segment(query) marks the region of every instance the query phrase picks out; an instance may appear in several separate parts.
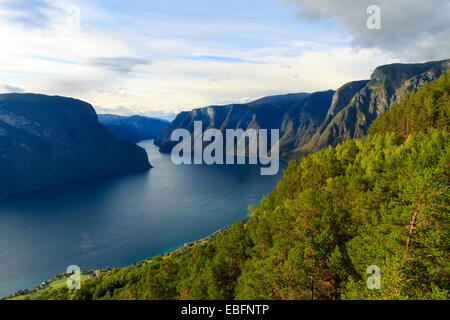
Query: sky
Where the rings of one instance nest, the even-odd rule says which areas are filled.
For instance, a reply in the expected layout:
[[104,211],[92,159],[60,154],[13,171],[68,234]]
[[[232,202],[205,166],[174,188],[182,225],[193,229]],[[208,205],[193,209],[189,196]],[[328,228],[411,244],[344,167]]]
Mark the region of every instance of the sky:
[[[56,0],[0,0],[0,93],[17,92],[29,92],[74,97],[91,103],[98,113],[137,114],[170,118],[178,112],[204,106],[246,102],[268,95],[336,89],[347,82],[369,78],[376,66],[398,62],[421,62],[450,58],[450,1],[442,0],[232,0],[222,1],[200,0]],[[366,10],[374,4],[380,9],[380,29],[367,28],[367,20],[374,17],[374,12]]]

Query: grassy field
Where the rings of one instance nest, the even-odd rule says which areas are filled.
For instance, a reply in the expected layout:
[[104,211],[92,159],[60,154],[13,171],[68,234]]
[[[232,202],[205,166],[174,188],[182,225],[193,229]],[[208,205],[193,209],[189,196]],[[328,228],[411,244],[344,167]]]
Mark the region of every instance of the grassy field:
[[[65,277],[54,281],[49,284],[49,287],[54,288],[60,287],[61,286],[66,285],[66,280],[67,282],[68,277]],[[90,274],[82,274],[80,277],[82,282],[88,279],[92,275]]]
[[[60,279],[57,279],[51,282],[44,288],[36,292],[24,295],[17,296],[7,300],[27,300],[41,291],[60,287],[66,285],[66,281],[70,277],[66,276]],[[93,273],[88,273],[90,274],[81,274],[80,279],[81,277],[81,283],[85,282],[85,281],[89,280]]]

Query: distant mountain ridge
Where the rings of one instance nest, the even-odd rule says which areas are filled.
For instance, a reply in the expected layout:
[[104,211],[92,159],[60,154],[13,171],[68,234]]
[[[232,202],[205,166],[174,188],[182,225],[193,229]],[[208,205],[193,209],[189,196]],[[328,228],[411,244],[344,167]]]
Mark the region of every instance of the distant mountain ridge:
[[171,123],[168,121],[156,118],[137,115],[126,117],[128,116],[122,116],[110,114],[99,114],[98,117],[99,121],[114,134],[118,137],[129,142],[136,143],[144,140],[153,139],[165,128]]
[[128,142],[118,139],[99,123],[97,116],[92,106],[85,102],[70,98],[32,94],[0,94],[0,199],[9,196],[55,185],[149,169],[150,165],[145,150]]
[[215,128],[222,130],[229,129],[280,129],[280,153],[290,157],[298,157],[321,149],[327,146],[334,146],[349,138],[361,138],[366,134],[369,126],[376,118],[388,110],[394,104],[403,100],[409,92],[414,92],[425,83],[436,80],[441,74],[450,71],[450,60],[443,60],[424,63],[412,64],[393,64],[381,66],[375,69],[370,79],[350,82],[342,86],[336,91],[332,90],[312,93],[303,93],[274,96],[263,98],[256,101],[244,104],[234,104],[226,106],[211,106],[180,113],[172,123],[157,136],[154,143],[159,146],[162,152],[169,152],[176,143],[170,141],[170,133],[177,128],[183,128],[193,132],[193,121],[202,121],[204,129]]
[[161,152],[169,152],[176,143],[170,141],[170,136],[172,131],[178,128],[183,128],[193,132],[195,121],[203,121],[203,129],[216,128],[221,130],[242,128],[243,129],[256,128],[276,129],[281,127],[283,121],[283,117],[290,108],[303,100],[311,94],[306,93],[298,93],[275,96],[270,96],[245,104],[234,104],[226,106],[212,106],[204,108],[195,109],[190,112],[181,112],[170,125],[159,134],[155,140],[155,144],[160,147]]

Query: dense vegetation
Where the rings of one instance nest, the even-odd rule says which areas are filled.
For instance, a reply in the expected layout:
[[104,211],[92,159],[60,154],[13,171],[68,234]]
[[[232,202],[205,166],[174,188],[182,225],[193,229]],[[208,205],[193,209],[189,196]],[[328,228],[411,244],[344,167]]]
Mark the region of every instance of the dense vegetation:
[[[450,186],[450,141],[448,132],[450,101],[450,76],[444,75],[438,80],[425,86],[375,122],[368,137],[363,140],[348,140],[334,148],[330,147],[297,161],[291,161],[284,175],[273,192],[266,196],[259,205],[253,208],[248,221],[237,223],[208,242],[163,256],[143,261],[126,268],[115,269],[99,278],[86,281],[80,290],[69,291],[65,288],[39,293],[37,299],[340,299],[448,299],[450,291]],[[374,265],[381,269],[381,290],[367,289],[367,268]]]
[[408,95],[404,101],[392,107],[389,112],[382,114],[371,126],[369,130],[369,135],[381,134],[385,134],[389,132],[396,132],[401,135],[406,136],[413,134],[421,130],[425,130],[429,128],[439,128],[448,129],[450,116],[450,73],[443,75],[438,79],[433,82],[424,84],[423,89],[413,94]]

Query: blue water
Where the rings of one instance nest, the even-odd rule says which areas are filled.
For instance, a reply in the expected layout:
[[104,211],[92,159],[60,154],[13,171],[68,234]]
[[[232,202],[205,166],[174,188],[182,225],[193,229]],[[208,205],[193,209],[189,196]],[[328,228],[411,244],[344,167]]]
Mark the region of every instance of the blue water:
[[235,222],[247,218],[249,204],[257,204],[263,195],[271,191],[280,177],[282,168],[278,176],[261,176],[258,166],[239,166],[173,165],[169,155],[161,154],[151,140],[139,144],[147,150],[153,168],[149,171],[105,180],[61,187],[31,194],[0,202],[0,298],[20,289],[33,287],[37,284],[52,277],[57,273],[64,273],[68,265],[79,265],[83,271],[111,266],[124,266],[145,258],[171,251],[187,242],[201,238]]

